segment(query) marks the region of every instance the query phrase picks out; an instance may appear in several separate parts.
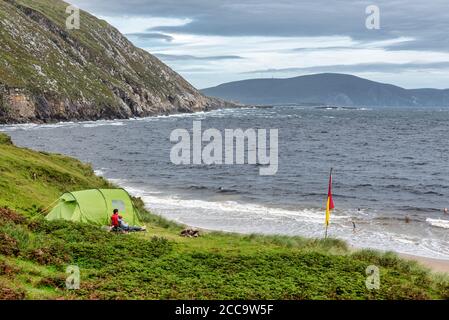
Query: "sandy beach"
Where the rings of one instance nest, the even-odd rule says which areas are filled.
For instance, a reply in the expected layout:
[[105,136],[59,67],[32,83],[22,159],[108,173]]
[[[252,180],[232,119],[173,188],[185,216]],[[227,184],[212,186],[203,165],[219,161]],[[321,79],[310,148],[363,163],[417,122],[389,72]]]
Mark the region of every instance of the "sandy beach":
[[430,258],[411,255],[406,254],[398,253],[399,256],[407,260],[411,260],[416,261],[422,265],[430,269],[435,272],[444,273],[445,273],[449,274],[449,260],[445,260]]

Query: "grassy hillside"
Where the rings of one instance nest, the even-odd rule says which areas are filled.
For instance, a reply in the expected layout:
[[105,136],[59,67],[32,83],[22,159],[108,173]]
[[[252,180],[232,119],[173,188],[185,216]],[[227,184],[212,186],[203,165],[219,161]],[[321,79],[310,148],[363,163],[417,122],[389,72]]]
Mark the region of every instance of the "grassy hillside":
[[[67,15],[65,11],[69,4],[58,0],[9,0],[0,2],[0,16],[7,27],[0,32],[0,38],[6,47],[0,51],[0,56],[4,62],[0,63],[0,79],[6,84],[13,87],[24,87],[37,92],[46,90],[65,95],[72,98],[84,98],[111,103],[115,100],[114,94],[106,84],[110,82],[126,91],[126,84],[122,83],[121,77],[128,77],[131,84],[137,82],[143,86],[148,86],[156,92],[163,91],[168,94],[173,83],[164,80],[162,71],[157,68],[164,69],[175,75],[157,59],[142,50],[134,47],[113,28],[104,21],[98,19],[82,10],[80,20],[82,21],[80,30],[67,30],[65,26]],[[106,71],[115,70],[125,73],[117,76]],[[14,33],[8,29],[11,25],[19,28]],[[132,60],[131,53],[139,56],[140,60]],[[122,70],[118,67],[118,60],[122,60],[121,66]],[[40,42],[40,47],[34,44]],[[151,69],[153,64],[156,70]],[[34,66],[40,66],[39,70]]]
[[[43,211],[63,191],[108,186],[108,182],[94,175],[90,167],[68,157],[31,151],[13,146],[7,136],[0,134],[0,209],[0,249],[0,298],[9,299],[239,299],[449,299],[449,284],[446,278],[432,274],[413,263],[400,260],[393,253],[382,254],[367,250],[355,252],[349,251],[345,243],[334,239],[320,240],[278,236],[236,235],[211,232],[197,238],[183,238],[178,235],[182,227],[144,211],[140,200],[135,200],[148,227],[148,232],[128,235],[108,233],[92,226],[63,222],[45,222]],[[65,289],[65,267],[70,264],[79,266],[81,271],[81,289],[69,291]],[[366,268],[369,264],[379,266],[381,273],[381,285],[379,290],[370,291],[365,288]]]

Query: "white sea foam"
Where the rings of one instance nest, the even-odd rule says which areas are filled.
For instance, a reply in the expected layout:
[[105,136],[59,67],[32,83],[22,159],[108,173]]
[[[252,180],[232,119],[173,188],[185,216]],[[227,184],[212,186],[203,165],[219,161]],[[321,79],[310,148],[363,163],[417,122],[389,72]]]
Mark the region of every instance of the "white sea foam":
[[121,126],[125,125],[125,122],[136,121],[156,121],[161,119],[170,118],[188,118],[192,117],[201,118],[208,114],[213,114],[215,113],[220,114],[231,109],[216,109],[218,110],[206,111],[202,111],[191,113],[185,113],[165,115],[159,115],[148,117],[137,118],[133,118],[121,120],[108,120],[86,121],[79,121],[75,122],[71,121],[48,124],[27,123],[25,124],[0,125],[0,131],[6,132],[20,130],[28,131],[29,130],[48,129],[52,129],[64,127],[79,126],[87,128],[93,128],[103,126]]
[[[324,214],[322,208],[302,208],[295,210],[266,206],[259,204],[234,201],[212,201],[205,199],[194,199],[165,193],[152,188],[131,186],[126,180],[115,180],[114,182],[126,188],[132,195],[141,197],[148,209],[169,219],[195,227],[228,232],[274,234],[296,235],[321,238],[324,231]],[[357,223],[356,233],[353,231],[352,216],[345,211],[333,210],[329,235],[346,241],[353,246],[369,248],[380,250],[389,250],[426,257],[444,259],[449,260],[449,245],[440,239],[421,238],[408,229],[395,229],[387,228],[382,224],[376,224],[372,221],[367,220]]]
[[65,127],[72,126],[76,123],[73,122],[58,122],[60,123],[48,124],[40,124],[30,123],[22,124],[8,125],[4,125],[0,126],[0,131],[5,131],[5,132],[18,130],[22,130],[26,131],[38,129],[49,129]]
[[87,128],[93,128],[103,126],[123,126],[125,122],[121,121],[96,121],[94,122],[84,123],[80,123],[81,126]]
[[62,122],[51,124],[37,124],[33,123],[10,125],[6,125],[0,126],[0,131],[4,131],[6,132],[11,131],[22,130],[27,131],[31,130],[48,129],[52,129],[68,127],[72,127],[79,126],[87,128],[91,128],[103,126],[123,126],[125,122],[114,120],[101,120],[97,121],[93,121],[73,122]]
[[95,175],[102,176],[106,175],[105,174],[105,172],[106,168],[100,168],[102,169],[98,169],[94,170]]
[[449,220],[437,219],[428,218],[427,217],[426,222],[433,226],[442,228],[449,229]]

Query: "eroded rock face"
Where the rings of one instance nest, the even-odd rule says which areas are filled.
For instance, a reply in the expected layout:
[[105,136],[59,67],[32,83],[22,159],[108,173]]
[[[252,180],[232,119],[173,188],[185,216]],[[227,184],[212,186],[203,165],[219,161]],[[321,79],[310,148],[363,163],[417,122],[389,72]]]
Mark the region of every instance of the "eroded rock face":
[[205,97],[179,75],[151,54],[134,46],[115,28],[85,12],[81,12],[81,29],[71,31],[65,30],[65,10],[68,4],[58,0],[51,1],[41,0],[0,0],[0,123],[25,122],[48,122],[70,120],[89,120],[136,117],[183,112],[192,112],[236,106],[219,99]]
[[36,113],[36,109],[34,103],[28,95],[21,93],[14,93],[6,96],[6,105],[11,106],[10,115],[12,118],[23,119],[28,119],[33,118]]

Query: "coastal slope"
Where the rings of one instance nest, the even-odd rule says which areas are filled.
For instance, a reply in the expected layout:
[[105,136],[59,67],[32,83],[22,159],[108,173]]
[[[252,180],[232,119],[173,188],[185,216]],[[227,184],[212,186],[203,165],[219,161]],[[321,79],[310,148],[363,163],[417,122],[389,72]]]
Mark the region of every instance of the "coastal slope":
[[[0,299],[241,299],[449,299],[449,283],[447,277],[432,274],[415,263],[402,260],[393,253],[381,253],[369,250],[352,251],[343,241],[335,239],[306,239],[302,237],[242,235],[201,231],[200,238],[187,238],[179,236],[184,227],[164,219],[145,210],[141,200],[133,199],[148,229],[146,233],[114,234],[92,225],[58,221],[49,222],[43,219],[48,207],[62,192],[82,189],[114,187],[108,181],[96,176],[90,166],[66,156],[35,151],[14,146],[8,136],[0,133]],[[79,267],[81,277],[79,290],[66,290],[66,268],[70,265]],[[380,288],[371,290],[366,287],[367,266],[378,266],[380,273]]]
[[233,105],[218,99],[205,97],[179,75],[151,54],[136,47],[115,28],[84,11],[80,15],[80,30],[67,30],[66,25],[68,3],[58,0],[0,0],[0,123],[48,122],[72,120],[89,120],[138,117],[160,114],[203,111],[215,108],[228,107]]
[[203,89],[204,94],[242,103],[266,105],[271,104],[324,104],[342,106],[368,106],[372,107],[383,106],[399,107],[412,106],[425,107],[429,106],[438,107],[449,107],[449,89],[444,90],[432,89],[405,89],[394,85],[381,83],[346,74],[328,73],[323,73],[284,79],[252,79],[226,83],[215,87]]

